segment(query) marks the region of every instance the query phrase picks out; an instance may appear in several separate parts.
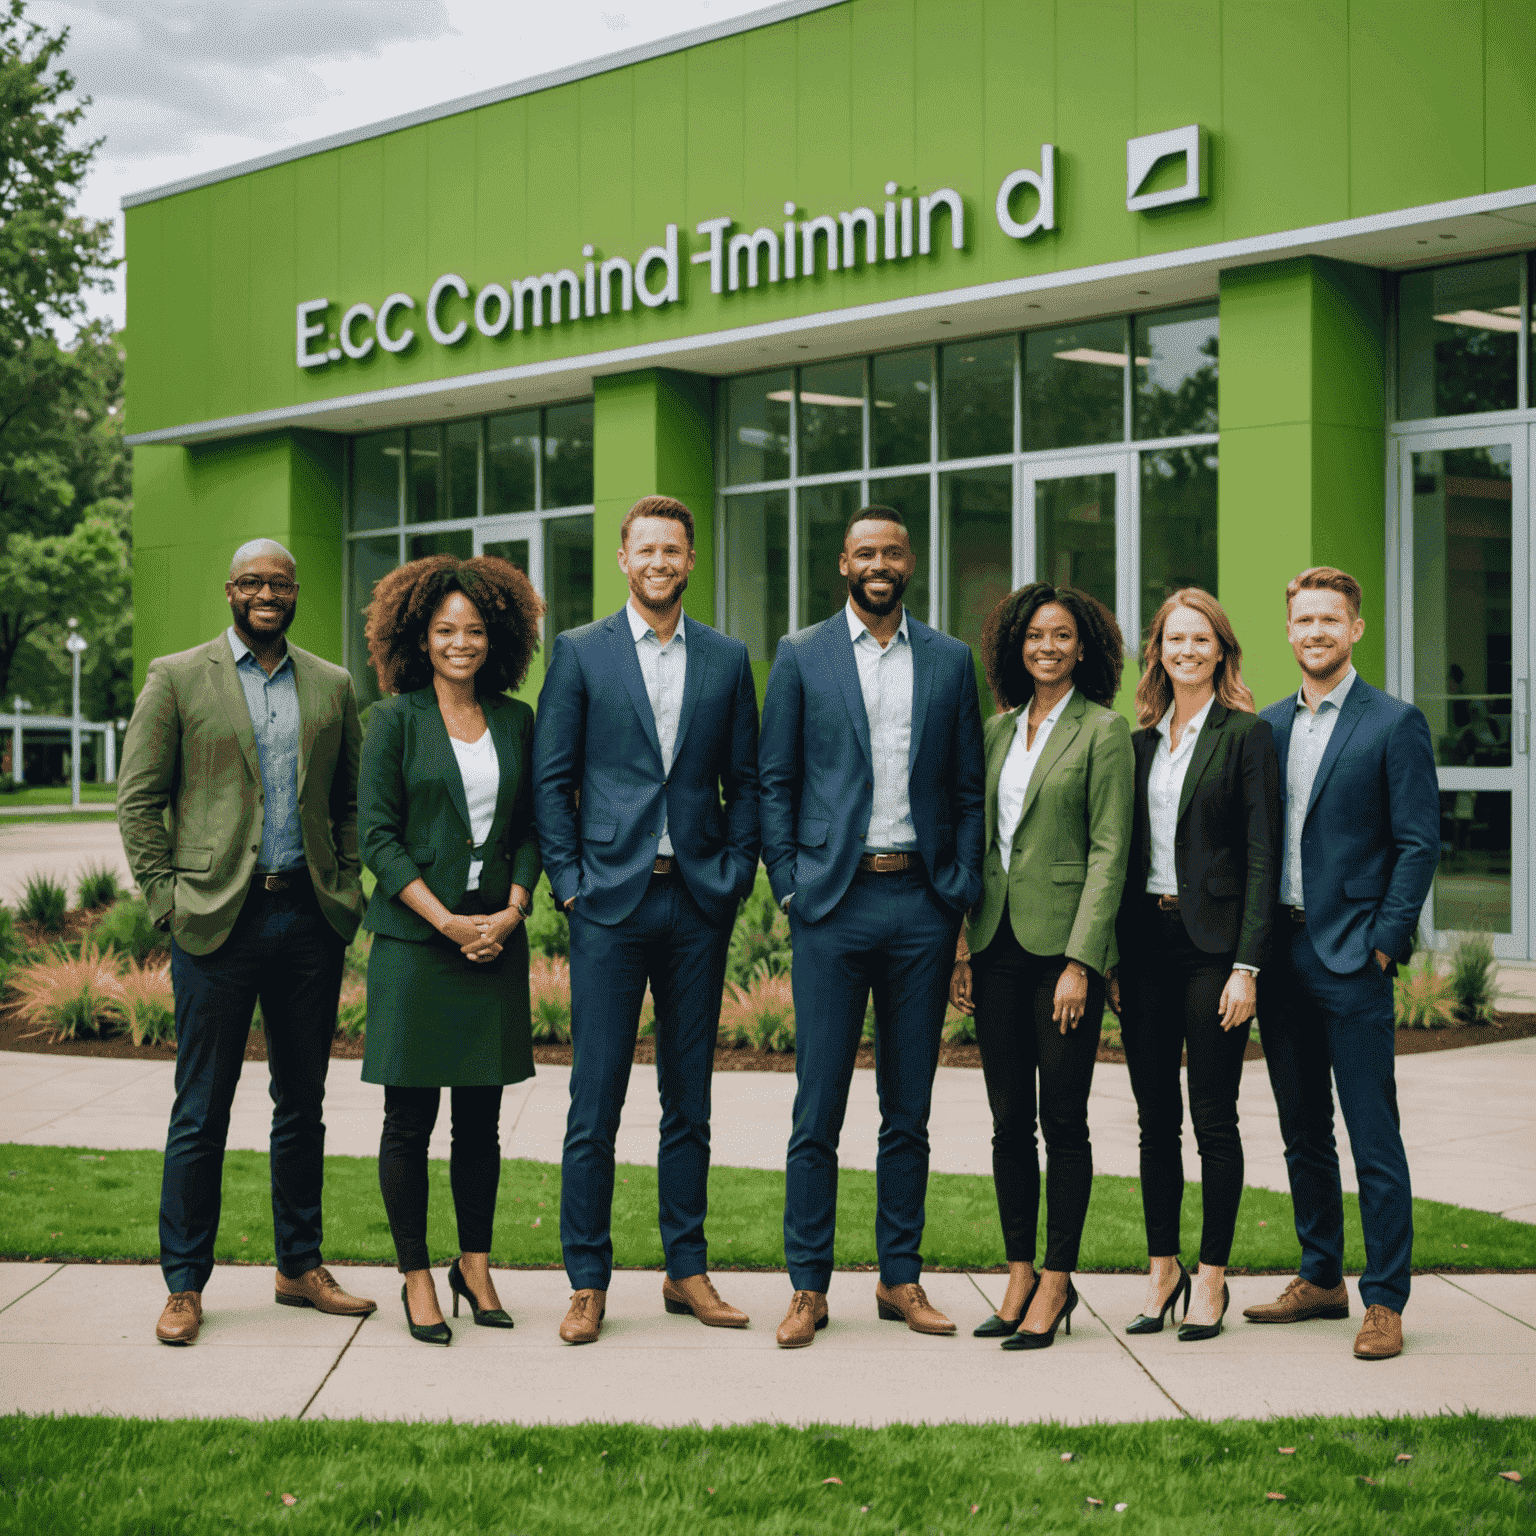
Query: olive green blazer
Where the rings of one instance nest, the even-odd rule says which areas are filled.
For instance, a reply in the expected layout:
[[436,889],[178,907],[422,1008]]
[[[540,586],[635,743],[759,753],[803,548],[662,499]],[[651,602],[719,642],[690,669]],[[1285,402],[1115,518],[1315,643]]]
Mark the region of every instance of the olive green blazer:
[[[126,733],[116,799],[120,832],[130,868],[156,924],[168,925],[178,945],[190,954],[204,955],[220,947],[232,929],[253,879],[262,832],[263,788],[251,716],[226,633],[211,642],[152,661]],[[305,856],[322,912],[343,940],[351,940],[362,913],[356,798],[360,729],[355,693],[349,672],[289,643],[299,707],[298,802]]]
[[[463,899],[476,851],[460,769],[432,686],[377,702],[366,712],[358,799],[362,860],[378,879],[363,921],[368,930],[398,939],[425,942],[438,937],[432,926],[398,899],[401,891],[419,876],[450,911]],[[513,884],[533,891],[543,867],[533,818],[531,760],[534,714],[528,704],[500,694],[480,699],[499,761],[500,786],[490,829],[479,851],[481,895],[497,910],[507,906]]]
[[1134,801],[1134,757],[1129,728],[1123,717],[1076,692],[1066,706],[1034,767],[1006,871],[996,848],[998,789],[1003,764],[1018,728],[1023,707],[991,718],[985,725],[986,781],[986,833],[982,899],[968,922],[968,938],[973,954],[985,950],[995,937],[1005,904],[1019,945],[1035,955],[1068,955],[1101,974],[1116,962],[1115,923],[1129,857]]

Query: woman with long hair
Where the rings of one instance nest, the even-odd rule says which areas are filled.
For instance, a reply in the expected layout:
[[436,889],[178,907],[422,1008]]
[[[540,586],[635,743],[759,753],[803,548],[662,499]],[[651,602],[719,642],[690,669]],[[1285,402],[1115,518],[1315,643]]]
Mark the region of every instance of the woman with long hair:
[[[1245,1170],[1236,1110],[1243,1060],[1256,1000],[1256,976],[1266,957],[1279,878],[1280,811],[1277,757],[1270,726],[1255,715],[1252,695],[1241,679],[1241,649],[1221,604],[1201,588],[1184,588],[1169,596],[1152,619],[1136,696],[1134,825],[1130,861],[1117,924],[1120,964],[1109,980],[1109,1004],[1118,1014],[1140,1124],[1140,1175],[1149,1257],[1149,1278],[1141,1312],[1125,1329],[1132,1334],[1159,1332],[1182,1296],[1181,1342],[1212,1338],[1220,1332],[1228,1298],[1225,1280]],[[1180,1210],[1183,1196],[1181,1058],[1186,1053],[1191,1116],[1201,1160],[1203,1215],[1198,1271],[1192,1278],[1180,1259]]]

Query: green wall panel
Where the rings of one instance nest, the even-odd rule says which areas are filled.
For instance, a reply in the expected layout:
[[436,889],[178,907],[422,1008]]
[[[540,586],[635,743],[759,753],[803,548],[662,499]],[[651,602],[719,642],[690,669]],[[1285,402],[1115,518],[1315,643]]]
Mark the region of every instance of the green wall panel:
[[1485,180],[1490,187],[1520,185],[1536,179],[1536,5],[1529,0],[1485,0],[1484,19],[1486,86],[1484,108]]

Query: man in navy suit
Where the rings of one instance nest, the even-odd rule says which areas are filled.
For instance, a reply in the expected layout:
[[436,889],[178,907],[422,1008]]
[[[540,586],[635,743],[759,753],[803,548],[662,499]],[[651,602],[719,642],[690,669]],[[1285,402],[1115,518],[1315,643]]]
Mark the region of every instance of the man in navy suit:
[[711,1078],[729,941],[738,904],[754,883],[759,849],[756,698],[745,645],[682,615],[682,599],[695,558],[693,518],[685,505],[666,496],[637,501],[623,521],[618,559],[629,580],[630,597],[619,613],[557,637],[539,702],[534,743],[534,798],[542,852],[555,900],[570,917],[573,1067],[562,1167],[561,1238],[573,1298],[559,1334],[569,1343],[593,1342],[599,1335],[612,1266],[611,1221],[615,1144],[647,982],[654,1001],[658,1085],[662,1106],[658,1163],[659,1225],[666,1258],[663,1304],[712,1326],[745,1327],[749,1318],[723,1302],[708,1278],[705,1235]]
[[1281,769],[1282,812],[1286,833],[1272,962],[1259,975],[1260,1033],[1283,1135],[1297,1233],[1303,1252],[1301,1270],[1275,1303],[1246,1308],[1245,1318],[1266,1324],[1349,1316],[1343,1276],[1343,1210],[1330,1067],[1354,1155],[1367,1260],[1359,1289],[1367,1310],[1353,1350],[1358,1359],[1388,1359],[1402,1350],[1402,1312],[1409,1294],[1413,1235],[1409,1171],[1400,1132],[1394,1070],[1393,974],[1412,954],[1415,931],[1439,861],[1439,794],[1431,737],[1422,712],[1366,684],[1351,665],[1351,652],[1364,630],[1359,582],[1343,571],[1322,566],[1301,572],[1287,587],[1288,636],[1302,673],[1301,690],[1262,711],[1273,728]]
[[907,531],[897,511],[873,505],[856,512],[847,528],[839,567],[848,584],[848,603],[831,618],[780,641],[765,698],[760,756],[764,856],[775,896],[788,911],[792,935],[797,1087],[786,1174],[785,1249],[795,1293],[776,1340],[783,1348],[804,1347],[825,1324],[835,1228],[837,1147],[868,1000],[875,997],[877,1083],[882,1113],[877,1162],[878,1313],[924,1333],[953,1333],[954,1325],[929,1304],[919,1282],[929,1149],[927,1125],[955,941],[964,913],[980,898],[984,832],[983,741],[970,648],[923,625],[903,609],[902,593],[916,566]]

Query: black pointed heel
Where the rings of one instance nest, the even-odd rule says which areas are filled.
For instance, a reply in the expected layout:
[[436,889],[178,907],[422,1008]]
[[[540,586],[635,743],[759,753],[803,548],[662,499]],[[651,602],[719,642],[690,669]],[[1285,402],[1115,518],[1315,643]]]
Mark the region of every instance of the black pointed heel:
[[995,1313],[973,1330],[973,1337],[982,1338],[1008,1338],[1016,1334],[1040,1285],[1040,1278],[1037,1271],[1034,1283],[1024,1301],[1018,1317],[1011,1320],[1003,1318],[999,1313]]
[[453,1298],[453,1317],[459,1317],[459,1301],[461,1297],[469,1304],[474,1325],[512,1330],[515,1325],[509,1314],[501,1308],[482,1309],[478,1307],[475,1297],[464,1280],[456,1258],[448,1270],[447,1279]]
[[451,1341],[451,1330],[446,1322],[426,1325],[419,1325],[412,1319],[409,1306],[407,1285],[402,1284],[401,1299],[411,1336],[418,1341],[431,1344],[448,1345]]
[[1021,1328],[1001,1344],[1001,1349],[1013,1351],[1036,1350],[1052,1346],[1057,1328],[1064,1323],[1067,1336],[1071,1334],[1071,1314],[1078,1302],[1078,1294],[1069,1276],[1068,1292],[1066,1300],[1047,1331],[1043,1333],[1026,1332]]
[[1223,1320],[1230,1302],[1230,1293],[1227,1285],[1224,1281],[1222,1307],[1220,1315],[1214,1323],[1197,1325],[1186,1322],[1180,1326],[1177,1337],[1180,1342],[1200,1341],[1216,1337],[1223,1331]]
[[1187,1316],[1192,1285],[1191,1274],[1179,1261],[1180,1276],[1156,1318],[1139,1313],[1123,1331],[1128,1335],[1157,1334],[1163,1330],[1165,1318],[1173,1311],[1182,1292],[1185,1310]]

